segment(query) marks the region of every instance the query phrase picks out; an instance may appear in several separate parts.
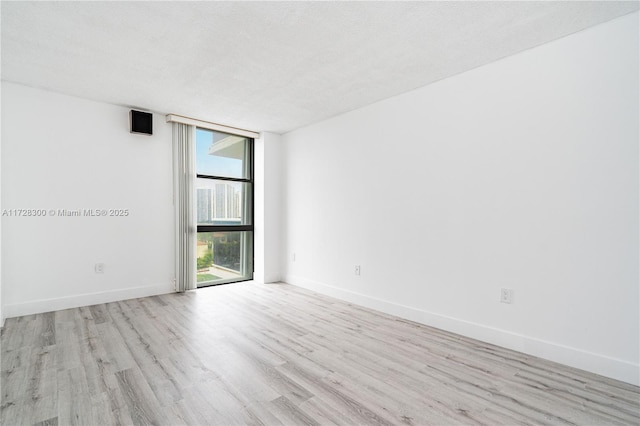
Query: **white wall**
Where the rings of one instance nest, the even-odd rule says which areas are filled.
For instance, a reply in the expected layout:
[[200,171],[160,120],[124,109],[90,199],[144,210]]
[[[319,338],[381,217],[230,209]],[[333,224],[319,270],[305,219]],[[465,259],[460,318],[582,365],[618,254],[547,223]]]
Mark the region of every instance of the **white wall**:
[[266,184],[265,199],[265,220],[267,224],[266,244],[265,246],[264,261],[266,266],[265,271],[265,283],[279,282],[282,278],[282,262],[281,258],[282,226],[282,147],[281,136],[274,134],[266,134],[265,157],[265,180]]
[[[173,291],[173,227],[171,129],[162,115],[154,115],[154,136],[129,134],[128,108],[79,99],[2,81],[2,209],[129,209],[129,217],[3,217],[2,240],[2,294],[3,312],[7,317]],[[95,274],[95,263],[105,263],[105,274]]]
[[[2,226],[3,220],[1,215],[2,209],[2,174],[0,169],[0,329],[4,326],[5,319],[2,298],[2,256]],[[0,129],[2,129],[1,110],[2,110],[0,101]],[[1,148],[2,144],[0,139],[0,168],[2,164],[1,155]],[[2,91],[0,86],[0,99]]]
[[[638,177],[639,104],[638,93],[638,14],[635,13],[457,76],[284,135],[285,177],[285,281],[408,318],[633,383],[639,384]],[[514,304],[499,304],[500,287],[514,289]],[[361,276],[354,275],[355,264],[361,265]]]
[[282,268],[280,255],[281,251],[281,208],[282,204],[281,197],[281,189],[282,185],[281,176],[281,136],[273,133],[263,132],[260,138],[255,141],[255,270],[254,279],[261,283],[270,283],[280,281]]

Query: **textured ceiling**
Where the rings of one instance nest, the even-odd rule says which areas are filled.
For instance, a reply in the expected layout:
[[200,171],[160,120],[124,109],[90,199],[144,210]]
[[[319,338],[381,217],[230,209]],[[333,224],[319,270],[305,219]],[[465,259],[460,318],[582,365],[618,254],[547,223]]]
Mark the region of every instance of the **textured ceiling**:
[[1,2],[2,79],[91,99],[166,113],[171,112],[229,125],[261,131],[285,132],[423,86],[639,9],[639,2],[255,2]]

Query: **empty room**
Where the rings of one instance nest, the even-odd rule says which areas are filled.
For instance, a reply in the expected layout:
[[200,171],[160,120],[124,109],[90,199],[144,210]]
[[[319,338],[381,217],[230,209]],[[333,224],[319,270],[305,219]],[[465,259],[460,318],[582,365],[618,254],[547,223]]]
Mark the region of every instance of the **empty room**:
[[640,1],[199,2],[181,1],[71,2],[1,1],[0,276],[0,425],[640,425]]

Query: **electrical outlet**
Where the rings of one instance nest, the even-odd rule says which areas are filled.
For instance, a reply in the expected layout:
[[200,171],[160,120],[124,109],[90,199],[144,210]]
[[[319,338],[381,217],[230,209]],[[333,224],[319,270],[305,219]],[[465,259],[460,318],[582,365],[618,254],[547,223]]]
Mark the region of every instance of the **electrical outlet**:
[[509,304],[513,303],[513,289],[502,288],[501,291],[500,298],[500,302],[503,303]]
[[358,276],[360,275],[361,268],[360,270],[360,265],[355,265],[355,275],[359,275]]
[[104,273],[104,267],[105,267],[104,263],[96,263],[94,267],[95,273],[102,274]]

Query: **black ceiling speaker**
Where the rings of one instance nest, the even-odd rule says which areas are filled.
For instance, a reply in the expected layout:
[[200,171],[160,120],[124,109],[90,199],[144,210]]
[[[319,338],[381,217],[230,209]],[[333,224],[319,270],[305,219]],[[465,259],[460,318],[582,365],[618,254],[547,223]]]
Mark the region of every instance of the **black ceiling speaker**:
[[153,125],[152,114],[146,112],[131,110],[130,113],[130,123],[131,133],[135,133],[151,135],[153,134]]

